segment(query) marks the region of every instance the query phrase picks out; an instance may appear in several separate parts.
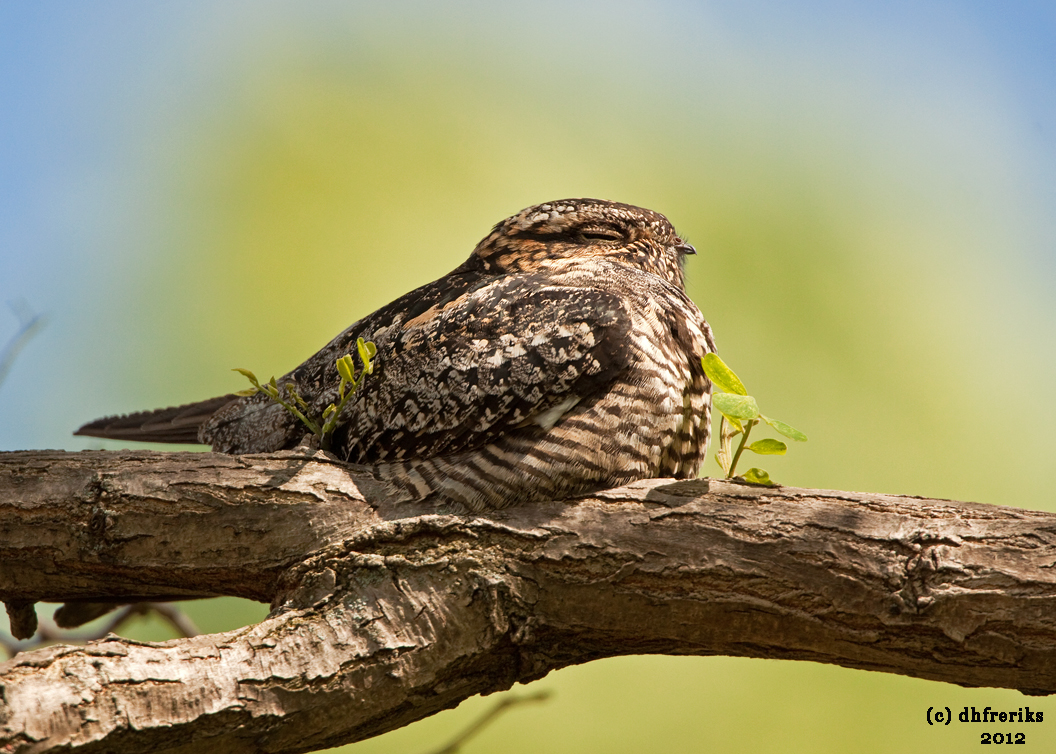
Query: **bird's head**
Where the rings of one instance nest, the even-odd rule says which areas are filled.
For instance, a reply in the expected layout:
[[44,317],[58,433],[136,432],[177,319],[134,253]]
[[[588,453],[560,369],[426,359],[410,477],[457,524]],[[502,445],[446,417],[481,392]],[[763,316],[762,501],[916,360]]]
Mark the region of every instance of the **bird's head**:
[[532,206],[497,224],[489,235],[480,242],[474,251],[474,257],[490,272],[528,272],[605,258],[642,269],[684,288],[683,260],[685,255],[695,253],[694,248],[679,237],[668,220],[659,213],[630,205],[594,199],[566,199]]

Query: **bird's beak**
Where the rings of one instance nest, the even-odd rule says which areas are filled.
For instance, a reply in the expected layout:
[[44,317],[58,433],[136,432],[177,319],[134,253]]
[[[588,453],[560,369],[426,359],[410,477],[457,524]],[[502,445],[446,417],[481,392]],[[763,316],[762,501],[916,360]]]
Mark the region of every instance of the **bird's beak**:
[[681,242],[674,247],[675,250],[684,255],[694,255],[697,253],[695,247],[685,242]]

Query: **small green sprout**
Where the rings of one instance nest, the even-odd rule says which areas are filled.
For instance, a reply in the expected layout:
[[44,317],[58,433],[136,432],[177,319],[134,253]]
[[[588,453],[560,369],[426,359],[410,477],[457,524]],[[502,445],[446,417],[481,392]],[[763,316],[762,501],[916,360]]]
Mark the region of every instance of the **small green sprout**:
[[293,383],[284,384],[286,399],[273,376],[269,382],[262,385],[251,370],[238,368],[234,369],[250,381],[254,387],[235,393],[241,396],[249,396],[259,393],[264,394],[299,420],[317,437],[323,450],[330,451],[332,435],[348,402],[361,384],[366,375],[373,373],[374,361],[377,351],[375,344],[358,337],[356,345],[363,367],[357,378],[355,371],[355,364],[352,356],[347,354],[338,359],[335,364],[340,378],[337,403],[330,403],[324,410],[321,417],[312,414],[310,405],[298,394]]
[[[761,455],[784,455],[787,451],[787,445],[779,440],[767,438],[747,443],[752,428],[761,421],[767,424],[784,437],[800,442],[807,441],[806,435],[787,424],[761,414],[755,399],[747,394],[747,390],[733,371],[714,352],[703,356],[702,363],[705,372],[715,387],[725,392],[713,394],[712,404],[720,413],[720,448],[716,454],[716,459],[727,478],[734,478],[737,464],[745,449]],[[775,486],[766,471],[756,468],[751,468],[741,476],[744,481],[755,484]],[[741,438],[734,452],[732,443],[739,434]]]

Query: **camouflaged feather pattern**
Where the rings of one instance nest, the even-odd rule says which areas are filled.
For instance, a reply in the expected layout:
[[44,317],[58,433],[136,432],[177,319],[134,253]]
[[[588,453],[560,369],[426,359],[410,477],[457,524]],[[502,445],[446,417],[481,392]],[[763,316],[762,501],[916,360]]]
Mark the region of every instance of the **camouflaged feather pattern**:
[[[572,495],[652,476],[695,477],[704,459],[709,439],[710,385],[699,362],[704,353],[715,350],[710,328],[684,290],[683,255],[693,252],[662,215],[636,207],[598,200],[576,199],[536,205],[498,224],[458,269],[363,318],[278,383],[292,382],[318,413],[337,396],[336,358],[355,350],[358,336],[377,344],[376,367],[347,409],[331,443],[336,453],[350,462],[372,465],[394,494],[406,499],[430,498],[475,510]],[[305,434],[296,419],[262,395],[231,401],[206,420],[199,433],[199,440],[227,453],[265,452],[295,446]]]

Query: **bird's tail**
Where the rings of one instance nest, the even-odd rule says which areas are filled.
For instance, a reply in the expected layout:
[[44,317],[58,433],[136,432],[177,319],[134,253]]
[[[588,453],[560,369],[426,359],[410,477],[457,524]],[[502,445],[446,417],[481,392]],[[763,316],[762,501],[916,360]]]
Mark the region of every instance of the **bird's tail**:
[[199,428],[218,410],[239,398],[235,394],[230,394],[200,402],[150,411],[138,412],[122,416],[105,417],[88,423],[78,429],[74,434],[101,438],[150,442],[175,443],[199,443],[198,434]]

